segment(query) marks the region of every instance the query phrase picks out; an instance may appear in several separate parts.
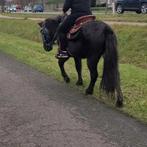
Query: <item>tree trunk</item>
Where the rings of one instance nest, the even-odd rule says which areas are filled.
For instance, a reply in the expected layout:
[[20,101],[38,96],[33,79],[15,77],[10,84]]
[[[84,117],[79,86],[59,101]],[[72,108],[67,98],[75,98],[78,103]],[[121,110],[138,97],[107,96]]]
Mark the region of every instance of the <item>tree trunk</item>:
[[1,6],[1,10],[3,14],[5,11],[5,0],[1,0],[1,4],[0,2]]

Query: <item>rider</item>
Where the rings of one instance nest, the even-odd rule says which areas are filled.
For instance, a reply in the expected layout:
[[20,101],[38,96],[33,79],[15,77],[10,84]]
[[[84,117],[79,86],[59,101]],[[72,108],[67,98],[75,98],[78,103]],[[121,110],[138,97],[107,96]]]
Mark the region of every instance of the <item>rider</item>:
[[91,0],[65,0],[63,8],[63,14],[66,15],[67,11],[71,9],[71,14],[67,16],[65,20],[62,23],[60,27],[58,32],[60,44],[59,47],[59,51],[57,55],[57,58],[67,58],[69,57],[67,51],[66,52],[67,46],[67,38],[66,36],[70,29],[74,24],[77,18],[82,17],[80,16],[91,15],[92,13],[90,8],[91,2]]

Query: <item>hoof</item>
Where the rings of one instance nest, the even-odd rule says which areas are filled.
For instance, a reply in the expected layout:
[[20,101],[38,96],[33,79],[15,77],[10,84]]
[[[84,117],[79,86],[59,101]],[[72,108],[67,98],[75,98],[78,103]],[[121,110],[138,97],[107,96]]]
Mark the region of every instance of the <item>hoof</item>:
[[121,101],[117,101],[116,103],[116,107],[121,108],[123,107],[123,102]]
[[65,77],[64,80],[66,83],[70,83],[70,79],[67,77]]
[[93,90],[86,89],[85,94],[88,95],[92,95],[93,94]]
[[78,86],[82,86],[83,85],[83,81],[79,80],[81,81],[77,81],[76,84]]

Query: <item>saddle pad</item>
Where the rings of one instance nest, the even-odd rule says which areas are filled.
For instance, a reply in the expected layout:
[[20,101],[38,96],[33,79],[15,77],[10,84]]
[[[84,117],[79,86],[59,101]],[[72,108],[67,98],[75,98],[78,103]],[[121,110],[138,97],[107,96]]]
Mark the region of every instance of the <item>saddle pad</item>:
[[85,24],[91,21],[93,21],[97,18],[93,15],[85,15],[87,16],[83,16],[77,19],[74,26],[71,28],[69,32],[71,35],[75,33]]

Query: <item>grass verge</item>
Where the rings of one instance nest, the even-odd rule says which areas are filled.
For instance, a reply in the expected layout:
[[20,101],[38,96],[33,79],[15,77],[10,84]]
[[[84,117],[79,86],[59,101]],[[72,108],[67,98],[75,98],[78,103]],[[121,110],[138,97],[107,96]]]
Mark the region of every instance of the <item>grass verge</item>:
[[[118,35],[119,41],[119,46],[121,55],[120,59],[121,62],[120,66],[121,80],[125,101],[125,105],[122,111],[142,121],[147,122],[147,70],[146,66],[147,62],[147,53],[146,49],[147,45],[147,39],[146,35],[147,31],[144,27],[130,27],[130,28],[123,26],[113,26],[113,27]],[[49,53],[47,53],[42,49],[42,45],[40,41],[38,27],[34,22],[28,20],[21,22],[23,20],[2,20],[0,23],[1,27],[0,28],[0,51],[10,54],[14,56],[19,60],[49,75],[54,77],[62,82],[62,78],[57,64],[57,60],[54,57],[56,50],[55,49]],[[66,64],[66,69],[71,78],[71,86],[74,86],[77,76],[74,68],[74,64],[72,59]],[[96,84],[95,91],[94,95],[100,100],[110,105],[114,104],[114,100],[106,98],[105,96],[101,97],[98,89],[100,77]],[[84,86],[79,89],[83,91],[88,84],[89,80],[89,73],[84,59],[83,64],[83,70]],[[101,78],[101,63],[99,67],[100,71],[100,76]],[[12,25],[12,27],[8,28],[9,25]],[[141,42],[142,38],[144,40]]]
[[97,18],[101,20],[109,21],[113,21],[126,22],[147,22],[147,15],[145,14],[139,14],[131,13],[117,14],[113,15],[112,13],[108,13],[108,14],[97,15]]
[[[97,11],[94,11],[94,13],[97,17],[99,19],[105,21],[103,20],[108,21],[112,21],[127,22],[147,22],[147,15],[145,14],[127,13],[121,14],[116,14],[114,15],[110,12],[109,11],[106,15],[104,10],[103,12],[99,11],[101,12]],[[52,14],[45,14],[29,13],[6,13],[2,14],[2,15],[14,17],[21,17],[25,19],[30,18],[45,18],[52,17],[57,15],[59,14],[54,13],[56,14],[50,13]],[[58,13],[61,14],[63,13]]]

